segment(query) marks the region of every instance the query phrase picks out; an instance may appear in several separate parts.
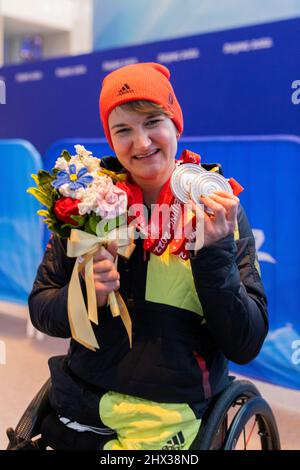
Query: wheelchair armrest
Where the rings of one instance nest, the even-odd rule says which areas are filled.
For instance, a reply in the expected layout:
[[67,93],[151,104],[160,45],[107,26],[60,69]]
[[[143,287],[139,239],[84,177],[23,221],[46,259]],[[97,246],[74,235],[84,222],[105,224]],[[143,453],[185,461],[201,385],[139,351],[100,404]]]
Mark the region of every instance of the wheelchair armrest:
[[49,378],[38,392],[30,403],[20,419],[14,431],[10,427],[7,431],[7,434],[10,440],[10,443],[8,447],[8,450],[19,441],[25,440],[29,440],[36,436],[40,433],[40,427],[41,423],[46,416],[51,412],[51,408],[49,400],[49,392],[51,388],[51,379]]

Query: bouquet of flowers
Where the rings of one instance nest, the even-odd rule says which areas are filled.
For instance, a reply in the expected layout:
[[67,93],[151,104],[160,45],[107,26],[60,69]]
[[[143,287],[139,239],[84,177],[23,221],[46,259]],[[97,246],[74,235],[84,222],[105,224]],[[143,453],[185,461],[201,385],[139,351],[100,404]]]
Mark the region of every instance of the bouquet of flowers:
[[[93,274],[93,256],[101,246],[106,246],[111,240],[117,240],[119,247],[117,253],[128,258],[134,249],[133,237],[128,230],[127,223],[127,196],[125,191],[113,183],[126,179],[126,173],[117,174],[100,167],[100,159],[95,157],[81,145],[75,145],[76,155],[71,156],[65,149],[56,161],[55,165],[51,172],[41,170],[32,176],[37,186],[26,190],[40,201],[47,208],[38,211],[38,215],[42,216],[49,229],[60,237],[68,239],[67,250],[68,256],[77,258],[70,281],[68,293],[68,315],[73,338],[90,349],[94,350],[99,347],[90,322],[98,323],[97,305]],[[131,343],[131,320],[125,304],[119,292],[112,292],[109,296],[108,300],[113,316],[121,315]],[[84,268],[87,294],[87,311],[82,294],[79,273]]]

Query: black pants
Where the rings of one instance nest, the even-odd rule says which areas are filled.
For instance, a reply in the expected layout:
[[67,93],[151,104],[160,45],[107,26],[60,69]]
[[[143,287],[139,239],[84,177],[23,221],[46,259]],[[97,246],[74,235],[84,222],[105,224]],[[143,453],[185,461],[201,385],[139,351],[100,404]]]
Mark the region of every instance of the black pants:
[[83,432],[79,432],[68,427],[61,422],[55,412],[53,412],[47,416],[42,423],[41,428],[41,433],[46,445],[56,450],[102,450],[104,445],[110,440],[116,438],[116,434],[106,435],[102,435],[87,431]]

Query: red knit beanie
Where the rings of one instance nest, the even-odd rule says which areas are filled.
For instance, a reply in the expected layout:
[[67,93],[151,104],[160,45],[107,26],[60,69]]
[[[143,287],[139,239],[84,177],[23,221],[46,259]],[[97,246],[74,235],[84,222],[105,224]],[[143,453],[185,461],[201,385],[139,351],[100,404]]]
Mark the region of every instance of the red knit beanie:
[[108,124],[108,119],[111,112],[115,107],[127,102],[137,100],[148,100],[159,104],[167,111],[171,112],[171,118],[179,132],[181,134],[183,130],[183,118],[181,108],[178,102],[171,84],[169,80],[170,76],[170,72],[167,67],[163,66],[162,64],[149,62],[150,63],[138,63],[122,67],[108,74],[103,80],[99,103],[100,111],[100,115],[106,137],[111,148],[113,147]]

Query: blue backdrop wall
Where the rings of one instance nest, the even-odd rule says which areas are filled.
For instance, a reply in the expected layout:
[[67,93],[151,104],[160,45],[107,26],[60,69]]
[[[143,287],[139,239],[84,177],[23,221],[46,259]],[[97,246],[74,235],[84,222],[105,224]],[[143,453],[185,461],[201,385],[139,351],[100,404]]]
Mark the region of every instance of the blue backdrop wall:
[[[299,161],[300,115],[300,77],[299,73],[300,49],[300,18],[256,26],[95,53],[88,55],[0,69],[0,76],[6,80],[6,105],[0,105],[0,138],[25,138],[34,144],[40,152],[47,167],[62,148],[68,146],[71,150],[74,143],[82,143],[96,151],[98,156],[111,151],[102,142],[88,140],[103,136],[98,115],[98,97],[101,81],[107,72],[120,65],[140,61],[159,61],[170,67],[175,89],[184,111],[185,127],[182,145],[198,151],[206,161],[221,161],[227,176],[234,176],[247,188],[241,199],[247,210],[256,238],[262,270],[270,305],[271,330],[260,356],[241,371],[284,385],[300,388],[300,347],[299,302],[297,291],[300,279],[298,238],[299,222],[295,215],[298,211],[299,189],[297,170]],[[52,145],[58,138],[64,141]]]
[[165,41],[144,45],[98,52],[92,54],[34,63],[21,66],[12,66],[0,69],[0,77],[6,81],[6,105],[0,105],[0,138],[24,138],[33,143],[42,154],[53,141],[60,138],[76,136],[89,137],[103,137],[98,114],[98,98],[101,81],[107,72],[122,64],[140,61],[160,61],[170,68],[175,89],[183,108],[185,119],[185,136],[211,135],[272,134],[300,134],[300,106],[294,103],[300,100],[300,75],[299,70],[300,48],[300,18],[261,25]]

